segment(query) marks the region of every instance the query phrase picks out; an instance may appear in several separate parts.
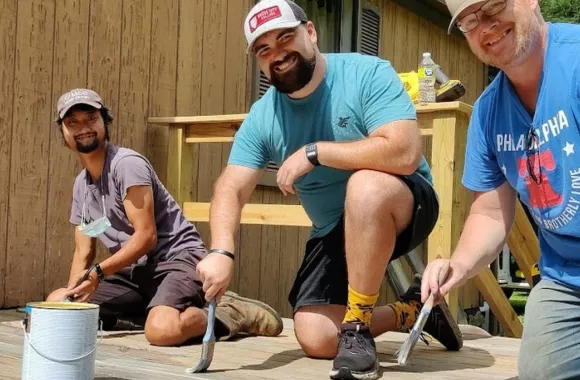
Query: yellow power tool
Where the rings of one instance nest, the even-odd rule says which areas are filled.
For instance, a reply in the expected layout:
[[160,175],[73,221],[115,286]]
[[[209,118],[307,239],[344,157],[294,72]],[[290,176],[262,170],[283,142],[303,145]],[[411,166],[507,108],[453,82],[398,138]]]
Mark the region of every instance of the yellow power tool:
[[[436,74],[436,102],[444,102],[455,101],[461,98],[466,92],[465,86],[458,80],[450,80],[442,70],[439,65],[437,65]],[[399,76],[403,83],[405,89],[410,96],[414,103],[418,103],[419,83],[419,74],[415,71],[404,73],[399,73]]]

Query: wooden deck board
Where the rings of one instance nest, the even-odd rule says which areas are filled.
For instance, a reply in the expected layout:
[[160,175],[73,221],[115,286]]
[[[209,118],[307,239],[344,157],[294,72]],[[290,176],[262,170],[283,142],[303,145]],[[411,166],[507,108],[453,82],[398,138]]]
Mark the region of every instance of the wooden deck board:
[[[202,345],[194,344],[178,347],[158,347],[149,345],[141,333],[109,335],[103,339],[97,351],[95,380],[159,379],[207,379],[256,380],[285,379],[310,380],[327,378],[332,362],[328,360],[315,360],[305,357],[294,337],[292,321],[285,318],[285,330],[277,338],[249,337],[232,341],[216,343],[212,365],[207,373],[190,375],[184,370],[198,362]],[[394,380],[411,378],[418,379],[486,379],[517,380],[517,358],[520,340],[516,339],[480,335],[470,327],[466,327],[464,348],[458,352],[448,352],[436,341],[427,346],[422,342],[418,343],[411,363],[405,367],[399,367],[393,355],[407,334],[389,332],[377,338],[377,347],[381,363],[382,378]],[[0,371],[6,379],[19,379],[22,354],[22,331],[15,322],[23,316],[13,311],[1,311],[0,316]]]

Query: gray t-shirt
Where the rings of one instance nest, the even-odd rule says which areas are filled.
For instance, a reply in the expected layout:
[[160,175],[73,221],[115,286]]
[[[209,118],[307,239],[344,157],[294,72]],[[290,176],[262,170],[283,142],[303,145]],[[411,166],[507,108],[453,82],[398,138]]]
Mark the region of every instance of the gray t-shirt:
[[139,263],[168,261],[181,250],[188,250],[195,254],[199,261],[205,254],[205,247],[197,230],[184,216],[181,209],[158,178],[150,162],[142,155],[130,149],[116,146],[108,142],[106,157],[101,178],[94,183],[89,173],[84,168],[76,178],[73,189],[73,198],[70,222],[78,226],[81,221],[83,202],[85,202],[85,225],[103,216],[103,207],[101,194],[104,194],[106,214],[112,226],[98,238],[114,255],[127,242],[135,231],[125,212],[123,201],[129,187],[137,185],[148,185],[152,187],[154,199],[154,213],[158,240],[156,248],[151,252],[140,258]]

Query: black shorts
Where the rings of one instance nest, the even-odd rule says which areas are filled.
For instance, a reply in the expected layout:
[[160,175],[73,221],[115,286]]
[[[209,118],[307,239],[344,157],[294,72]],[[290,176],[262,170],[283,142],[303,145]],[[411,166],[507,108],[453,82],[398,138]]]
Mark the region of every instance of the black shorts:
[[113,275],[106,277],[92,296],[90,302],[100,305],[100,318],[107,324],[114,323],[117,318],[130,317],[145,317],[153,307],[162,305],[172,307],[181,312],[191,306],[202,308],[205,303],[202,283],[196,274],[196,266],[201,253],[184,250],[178,253],[168,261],[125,268]]
[[[348,282],[345,249],[344,218],[326,235],[310,239],[306,244],[305,255],[288,298],[288,299],[295,312],[300,306],[333,304],[346,305],[348,297]],[[408,227],[397,237],[391,261],[396,259],[416,248],[425,241],[435,226],[439,213],[439,202],[434,189],[430,183],[417,172],[409,176],[398,176],[406,183],[414,197],[414,209],[412,219]]]

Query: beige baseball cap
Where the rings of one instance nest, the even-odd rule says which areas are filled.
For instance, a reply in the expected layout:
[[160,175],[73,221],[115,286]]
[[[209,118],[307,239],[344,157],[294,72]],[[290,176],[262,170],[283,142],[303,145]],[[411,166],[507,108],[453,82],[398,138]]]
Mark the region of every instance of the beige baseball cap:
[[290,28],[294,28],[302,23],[306,23],[308,19],[303,9],[291,0],[262,0],[253,7],[247,15],[244,24],[245,36],[248,44],[246,52],[248,53],[251,51],[253,43],[262,35],[270,31],[277,29]]
[[97,109],[101,109],[103,106],[103,102],[99,94],[92,90],[79,88],[77,89],[73,89],[63,94],[59,99],[57,104],[57,108],[58,116],[62,119],[68,110],[75,105],[80,104],[86,104],[94,107]]
[[448,34],[450,33],[455,24],[460,13],[472,5],[485,2],[485,0],[444,0],[452,17],[451,21],[448,28]]

